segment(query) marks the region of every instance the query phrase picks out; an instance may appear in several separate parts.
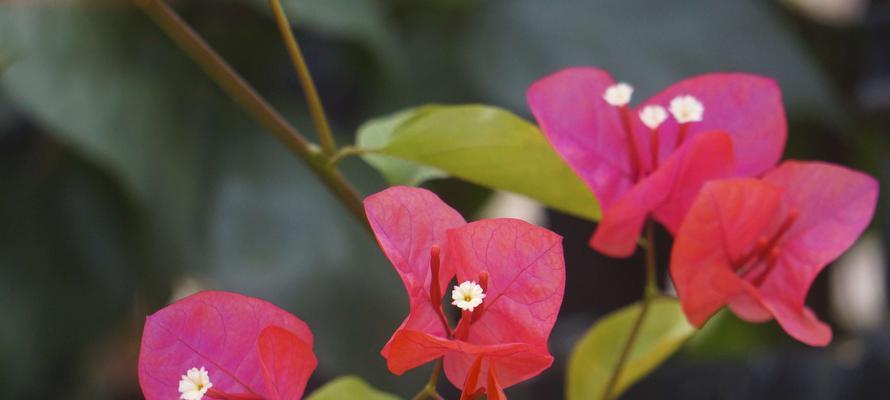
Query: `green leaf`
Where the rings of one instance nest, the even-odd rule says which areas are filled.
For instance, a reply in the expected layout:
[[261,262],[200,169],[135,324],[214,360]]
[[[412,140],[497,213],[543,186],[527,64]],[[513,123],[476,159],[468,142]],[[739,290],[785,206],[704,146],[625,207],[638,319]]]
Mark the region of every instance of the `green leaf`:
[[[607,384],[633,327],[640,314],[642,303],[638,302],[605,316],[592,327],[577,344],[570,357],[567,375],[567,395],[568,400],[597,399],[603,398]],[[681,346],[696,330],[686,320],[676,299],[660,297],[653,300],[638,333],[632,350],[624,365],[618,382],[612,394],[618,395],[659,365],[677,351]]]
[[[372,153],[362,156],[379,170],[393,183],[419,183],[424,177],[435,176],[428,168],[433,168],[480,185],[526,195],[556,209],[588,219],[598,219],[600,214],[598,204],[592,193],[556,153],[536,126],[500,108],[481,105],[462,105],[454,106],[430,105],[401,112],[366,124],[358,132],[357,145]],[[412,170],[406,165],[374,158],[379,155],[389,156],[424,167]]]
[[[365,160],[379,171],[391,185],[404,185],[417,186],[428,180],[447,177],[447,172],[426,166],[416,164],[400,159],[372,153],[368,153],[363,156]],[[385,148],[392,140],[393,135],[401,124],[417,114],[417,109],[409,109],[389,116],[368,121],[360,127],[358,140],[361,147],[370,149]]]
[[399,397],[374,389],[360,378],[353,376],[346,376],[335,379],[317,390],[310,395],[306,400],[349,400],[353,399],[372,400],[397,400]]

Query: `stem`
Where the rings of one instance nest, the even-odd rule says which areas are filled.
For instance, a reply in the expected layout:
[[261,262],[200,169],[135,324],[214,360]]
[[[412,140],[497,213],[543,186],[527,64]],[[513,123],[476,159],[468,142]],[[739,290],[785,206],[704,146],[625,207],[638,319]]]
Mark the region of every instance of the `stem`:
[[428,382],[420,392],[412,398],[415,400],[423,400],[432,398],[433,399],[440,400],[444,399],[439,395],[436,388],[438,379],[442,369],[443,362],[443,358],[439,358],[435,364]]
[[334,155],[329,158],[329,166],[336,166],[344,159],[351,156],[361,155],[370,152],[371,150],[355,146],[344,146],[337,151]]
[[182,18],[162,0],[132,0],[234,100],[293,153],[308,165],[324,184],[365,227],[369,228],[364,212],[361,198],[358,193],[338,171],[329,167],[327,159],[316,146],[311,143],[297,130],[291,125],[200,37]]
[[656,253],[654,235],[654,223],[651,218],[647,220],[646,229],[646,235],[647,243],[645,255],[646,273],[646,280],[645,295],[647,298],[657,296],[659,293],[657,278],[656,257]]
[[659,296],[659,290],[657,284],[655,253],[654,228],[654,222],[649,218],[646,227],[646,236],[647,240],[645,260],[646,266],[646,285],[640,311],[633,325],[617,362],[613,370],[603,395],[603,400],[608,400],[613,398],[612,393],[615,389],[618,383],[622,371],[629,358],[636,340],[641,332],[643,323],[647,315],[653,300]]
[[326,156],[331,157],[337,152],[336,144],[326,117],[323,106],[308,68],[292,29],[279,0],[268,0],[296,72],[305,96],[321,147]]

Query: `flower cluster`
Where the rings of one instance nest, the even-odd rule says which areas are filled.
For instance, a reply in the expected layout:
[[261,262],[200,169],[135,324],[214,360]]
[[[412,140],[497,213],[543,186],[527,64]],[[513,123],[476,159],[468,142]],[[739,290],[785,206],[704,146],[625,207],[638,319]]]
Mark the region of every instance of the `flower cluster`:
[[671,273],[685,312],[693,324],[700,326],[721,307],[728,304],[731,310],[745,320],[759,322],[775,319],[794,338],[814,346],[827,346],[832,336],[830,328],[819,320],[805,305],[806,294],[817,274],[850,246],[871,221],[878,193],[878,183],[867,175],[838,166],[819,162],[787,161],[758,179],[740,178],[710,182],[703,188],[678,232],[672,252]]
[[650,215],[672,232],[676,231],[699,189],[707,180],[736,176],[752,176],[766,171],[780,159],[786,136],[786,122],[779,90],[773,82],[765,78],[744,74],[711,74],[684,80],[643,102],[633,111],[629,106],[633,89],[627,83],[616,83],[606,71],[592,68],[570,68],[541,79],[530,87],[527,94],[529,104],[543,131],[554,148],[595,194],[603,210],[603,217],[591,241],[591,246],[602,253],[617,257],[626,257],[632,254],[644,222]]
[[635,113],[628,107],[634,90],[627,83],[615,83],[608,73],[594,68],[570,68],[545,77],[528,89],[528,102],[549,142],[598,197],[604,214],[589,244],[596,250],[619,258],[632,255],[645,220],[652,218],[665,226],[675,237],[670,270],[685,312],[691,322],[700,327],[724,304],[746,321],[761,322],[775,318],[790,335],[810,345],[826,345],[832,333],[804,304],[807,292],[818,272],[850,246],[872,219],[879,185],[873,178],[845,168],[824,163],[788,161],[774,168],[782,153],[786,137],[786,121],[778,87],[770,79],[744,74],[708,74],[684,80],[643,102]]
[[[565,270],[560,237],[545,229],[514,219],[492,219],[466,223],[460,215],[428,190],[406,187],[392,187],[365,199],[366,212],[379,244],[401,277],[409,296],[410,313],[382,351],[390,370],[398,374],[434,360],[443,359],[446,376],[469,399],[484,392],[489,399],[504,399],[503,389],[537,375],[552,364],[553,358],[547,349],[547,341],[561,304],[565,282]],[[451,294],[452,303],[460,312],[459,322],[453,328],[443,309],[443,292],[454,278],[461,284],[455,286]]]
[[[878,182],[863,173],[821,162],[786,161],[777,167],[787,135],[780,91],[771,80],[747,74],[710,74],[685,80],[630,109],[634,88],[594,68],[571,68],[541,79],[528,89],[528,103],[550,143],[599,199],[604,214],[589,244],[605,254],[623,258],[632,254],[645,221],[659,221],[675,238],[669,267],[684,313],[694,325],[701,326],[724,305],[747,321],[760,322],[775,319],[789,335],[816,347],[830,343],[832,332],[805,304],[807,291],[820,271],[849,247],[870,223],[878,196]],[[391,371],[397,375],[432,361],[440,362],[449,381],[462,391],[461,399],[506,399],[504,389],[537,375],[554,363],[547,344],[562,302],[566,276],[560,235],[516,219],[489,219],[467,223],[460,214],[426,189],[395,186],[364,199],[364,208],[375,237],[404,284],[409,300],[409,314],[380,351]],[[310,327],[296,317],[261,299],[210,290],[183,299],[146,318],[139,359],[139,381],[146,399],[221,400],[300,399],[316,364]]]

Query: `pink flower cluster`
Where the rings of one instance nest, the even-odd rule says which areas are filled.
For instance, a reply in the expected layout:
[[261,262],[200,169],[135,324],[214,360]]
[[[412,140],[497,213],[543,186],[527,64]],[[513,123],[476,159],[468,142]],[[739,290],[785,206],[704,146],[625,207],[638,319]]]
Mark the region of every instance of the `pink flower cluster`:
[[[615,257],[631,256],[645,220],[652,217],[675,235],[670,271],[685,313],[691,322],[700,327],[725,304],[741,318],[757,323],[774,319],[793,337],[810,345],[827,345],[832,331],[805,306],[806,293],[819,272],[847,249],[870,223],[877,200],[878,181],[864,174],[843,167],[820,162],[787,161],[776,167],[786,140],[786,123],[779,87],[767,78],[744,74],[710,74],[687,79],[642,102],[636,110],[628,108],[632,87],[615,82],[607,72],[592,68],[570,68],[539,80],[528,91],[528,102],[550,143],[600,200],[604,215],[590,242],[593,249]],[[664,107],[669,106],[673,119],[668,118]]]

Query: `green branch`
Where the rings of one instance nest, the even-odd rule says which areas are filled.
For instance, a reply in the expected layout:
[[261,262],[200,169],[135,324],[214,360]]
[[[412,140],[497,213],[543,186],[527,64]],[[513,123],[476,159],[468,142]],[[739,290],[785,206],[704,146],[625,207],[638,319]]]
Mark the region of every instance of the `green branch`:
[[645,256],[646,272],[646,285],[640,311],[633,325],[617,362],[610,377],[603,395],[603,400],[609,400],[613,398],[612,394],[617,386],[622,372],[632,352],[634,346],[639,335],[653,300],[659,296],[659,290],[657,284],[655,252],[654,227],[653,221],[649,219],[646,224],[646,244],[645,248],[646,252]]
[[326,156],[331,157],[337,152],[336,144],[332,133],[321,101],[307,65],[286,15],[279,0],[268,0],[280,31],[305,96],[321,147]]
[[234,100],[248,113],[309,167],[359,222],[368,227],[360,195],[340,172],[330,167],[328,158],[317,146],[310,142],[295,128],[291,125],[229,65],[172,9],[162,0],[132,0],[136,4]]

